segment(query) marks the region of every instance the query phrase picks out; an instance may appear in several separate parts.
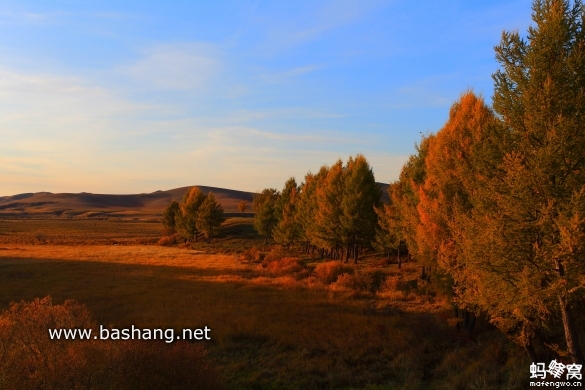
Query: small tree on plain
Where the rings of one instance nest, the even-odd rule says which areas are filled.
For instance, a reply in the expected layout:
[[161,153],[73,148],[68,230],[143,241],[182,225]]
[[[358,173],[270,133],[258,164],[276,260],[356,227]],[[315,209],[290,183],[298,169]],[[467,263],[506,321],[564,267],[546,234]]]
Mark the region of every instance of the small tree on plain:
[[265,244],[266,244],[269,236],[272,236],[273,231],[278,221],[275,212],[276,201],[279,196],[279,192],[275,189],[269,188],[271,189],[264,189],[261,193],[254,195],[253,208],[255,213],[254,222],[254,227],[259,234],[265,237]]
[[243,200],[238,203],[238,209],[242,214],[242,218],[244,215],[244,213],[248,206],[247,201],[245,200]]
[[196,224],[199,208],[205,200],[205,196],[198,187],[192,187],[186,192],[180,205],[181,212],[178,216],[176,228],[183,237],[190,241],[194,238],[197,243],[198,231]]
[[167,207],[163,213],[162,222],[164,232],[168,235],[172,235],[176,232],[176,228],[177,220],[181,212],[179,202],[173,200]]
[[219,230],[221,225],[225,220],[223,208],[217,201],[213,193],[209,192],[198,210],[198,214],[196,224],[197,229],[206,235],[207,241],[209,244],[212,236],[216,235]]

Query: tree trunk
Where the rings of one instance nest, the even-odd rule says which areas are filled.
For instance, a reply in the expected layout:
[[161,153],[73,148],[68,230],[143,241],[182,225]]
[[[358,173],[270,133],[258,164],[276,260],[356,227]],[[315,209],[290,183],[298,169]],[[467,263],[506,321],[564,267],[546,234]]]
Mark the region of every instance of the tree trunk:
[[477,316],[472,312],[469,313],[471,318],[470,319],[468,329],[469,333],[472,333],[474,329],[476,322]]
[[585,360],[581,349],[579,343],[573,316],[568,302],[562,296],[558,296],[565,336],[568,351],[571,357],[573,363],[579,364],[583,364]]
[[528,355],[530,359],[533,363],[538,361],[534,347],[531,341],[528,341],[524,346],[524,348]]
[[401,264],[400,249],[400,244],[399,242],[398,249],[398,269],[401,269]]

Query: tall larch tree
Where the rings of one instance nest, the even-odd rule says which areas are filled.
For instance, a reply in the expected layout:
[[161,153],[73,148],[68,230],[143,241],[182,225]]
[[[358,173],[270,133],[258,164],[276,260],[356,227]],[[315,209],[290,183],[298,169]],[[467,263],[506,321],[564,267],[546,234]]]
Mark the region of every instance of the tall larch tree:
[[417,206],[419,202],[419,189],[424,183],[426,177],[425,160],[431,140],[433,136],[424,136],[419,144],[415,146],[417,152],[410,156],[401,171],[398,181],[392,184],[389,189],[391,200],[397,213],[400,229],[400,233],[404,239],[410,256],[418,260],[422,260],[419,255],[419,248],[417,240],[417,230],[420,223],[420,218]]
[[372,169],[363,155],[358,155],[354,158],[350,157],[345,167],[343,182],[344,186],[340,208],[341,210],[339,220],[342,232],[345,238],[345,244],[347,248],[347,254],[346,259],[352,256],[356,264],[358,257],[358,247],[369,246],[375,236],[377,224],[377,216],[375,208],[380,206],[381,192],[380,188],[376,182]]
[[327,168],[323,166],[317,174],[307,173],[303,182],[300,187],[300,193],[298,199],[298,203],[296,216],[296,220],[300,226],[301,230],[301,240],[303,240],[305,244],[305,248],[307,253],[313,248],[315,236],[315,216],[317,212],[316,190],[327,173]]
[[271,237],[274,229],[278,221],[275,211],[276,202],[280,194],[276,189],[268,188],[259,193],[255,194],[253,200],[253,209],[255,213],[254,222],[254,227],[259,234],[265,237],[265,245],[268,241],[268,237]]
[[177,220],[181,212],[179,202],[173,200],[166,208],[163,214],[161,222],[162,223],[165,234],[170,235],[174,234],[176,231]]
[[338,160],[335,164],[327,169],[327,174],[323,176],[320,185],[317,186],[315,193],[317,210],[314,216],[314,227],[313,242],[328,252],[330,257],[337,255],[343,244],[343,232],[340,226],[341,208],[341,204],[343,193],[344,181],[343,171],[344,169],[342,160]]
[[218,203],[213,193],[209,192],[205,197],[203,202],[198,209],[196,224],[198,230],[206,235],[207,241],[210,244],[212,236],[216,235],[225,219],[223,207]]
[[376,234],[374,240],[372,241],[372,245],[376,250],[387,254],[387,261],[390,262],[390,255],[393,250],[398,250],[398,267],[401,268],[400,255],[400,244],[403,238],[400,233],[399,218],[395,207],[391,204],[383,204],[375,209],[378,219],[378,226],[376,229]]
[[524,324],[526,339],[537,335],[540,324],[551,324],[560,316],[567,353],[575,363],[584,364],[574,316],[574,305],[583,299],[585,280],[585,34],[583,28],[583,6],[580,1],[545,0],[533,2],[532,24],[525,40],[516,32],[504,32],[500,45],[496,47],[496,57],[502,68],[494,75],[495,84],[493,106],[503,123],[503,136],[512,144],[500,167],[502,171],[481,194],[487,199],[485,209],[473,212],[470,216],[459,218],[460,239],[456,240],[459,258],[475,270],[464,283],[473,286],[474,295],[464,291],[470,300],[475,297],[475,303],[484,304],[484,309],[494,314],[503,313],[502,320]]
[[198,237],[198,231],[196,226],[197,214],[199,208],[205,199],[205,196],[201,190],[197,187],[193,187],[187,190],[180,205],[181,212],[178,216],[177,225],[177,229],[182,236],[189,241],[194,239],[196,242]]
[[278,221],[273,233],[275,241],[280,244],[290,246],[300,239],[301,235],[301,228],[299,223],[296,218],[299,193],[300,189],[295,180],[292,176],[286,183],[275,205],[275,211]]

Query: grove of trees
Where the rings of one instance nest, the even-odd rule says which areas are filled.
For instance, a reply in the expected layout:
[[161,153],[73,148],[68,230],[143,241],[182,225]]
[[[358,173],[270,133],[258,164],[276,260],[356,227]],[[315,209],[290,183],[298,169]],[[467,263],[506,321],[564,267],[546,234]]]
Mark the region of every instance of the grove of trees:
[[187,241],[193,241],[197,242],[199,234],[205,234],[208,244],[211,240],[212,236],[216,235],[225,219],[223,207],[217,202],[214,194],[210,192],[206,195],[197,187],[192,187],[184,194],[182,202],[173,201],[168,205],[163,214],[162,221],[163,227],[166,234],[171,235],[175,233],[179,233],[181,237]]
[[461,308],[486,317],[513,340],[524,347],[534,362],[540,354],[567,355],[574,363],[583,364],[584,359],[578,336],[584,330],[575,317],[582,319],[585,277],[585,32],[583,28],[584,8],[580,1],[547,0],[534,2],[531,26],[525,39],[517,32],[503,32],[501,43],[494,49],[501,68],[494,75],[493,108],[471,92],[465,92],[452,107],[447,123],[439,132],[423,137],[415,153],[403,167],[399,180],[390,186],[391,203],[380,210],[377,246],[386,250],[404,239],[412,257],[423,263],[437,265],[453,279],[454,302]]
[[317,251],[323,256],[348,261],[351,257],[356,263],[360,252],[365,247],[370,245],[375,236],[377,223],[376,207],[380,207],[381,191],[375,180],[372,170],[364,156],[349,157],[345,164],[340,160],[330,167],[323,165],[317,174],[307,173],[304,182],[297,186],[295,178],[290,178],[280,192],[275,189],[265,189],[254,197],[255,225],[256,230],[267,239],[272,236],[277,243],[289,246],[295,243],[301,243],[306,252]]
[[[454,304],[471,316],[483,316],[527,351],[533,361],[539,361],[538,356],[568,356],[574,363],[584,364],[579,338],[583,333],[585,277],[585,31],[583,27],[585,10],[581,1],[534,0],[532,17],[533,24],[524,38],[517,32],[504,32],[495,52],[500,68],[494,75],[493,107],[481,97],[468,90],[452,105],[447,122],[437,133],[424,135],[403,167],[398,180],[388,186],[389,204],[381,204],[381,192],[366,158],[359,155],[306,174],[301,184],[291,177],[280,192],[270,187],[255,195],[253,202],[254,228],[267,240],[271,238],[284,246],[299,245],[306,252],[329,258],[355,262],[364,248],[371,247],[390,256],[391,252],[408,256],[425,266],[440,270],[451,280]],[[195,188],[186,194],[183,202],[170,204],[162,219],[167,229],[177,229],[187,240],[204,231],[209,239],[213,232],[202,213],[220,215],[216,208],[203,204],[212,202]]]

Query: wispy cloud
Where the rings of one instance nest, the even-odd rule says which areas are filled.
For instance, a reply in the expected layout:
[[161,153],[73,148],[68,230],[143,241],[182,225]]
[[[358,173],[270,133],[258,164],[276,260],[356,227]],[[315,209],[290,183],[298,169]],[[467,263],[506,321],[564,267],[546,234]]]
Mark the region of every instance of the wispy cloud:
[[315,71],[319,69],[319,67],[314,65],[308,65],[306,66],[298,67],[284,71],[278,72],[268,72],[262,73],[257,76],[260,80],[272,84],[278,84],[289,80]]
[[144,57],[131,65],[123,66],[118,69],[123,74],[139,82],[144,86],[172,90],[197,90],[202,88],[217,74],[221,67],[221,62],[218,58],[218,51],[210,45],[199,43],[182,43],[180,44],[165,44],[154,47],[146,51]]
[[261,46],[261,50],[271,53],[283,51],[290,47],[313,41],[334,30],[352,23],[362,18],[369,13],[385,5],[389,1],[373,0],[346,0],[340,1],[335,0],[326,2],[319,7],[312,7],[301,12],[294,12],[295,17],[277,17],[278,22],[274,23],[273,18],[265,15],[256,16],[256,22],[264,24],[268,30],[266,34],[267,38]]
[[240,124],[245,123],[273,119],[327,119],[342,118],[347,115],[337,113],[318,110],[301,107],[290,107],[288,108],[262,109],[251,110],[239,109],[232,112],[226,119],[231,122]]

